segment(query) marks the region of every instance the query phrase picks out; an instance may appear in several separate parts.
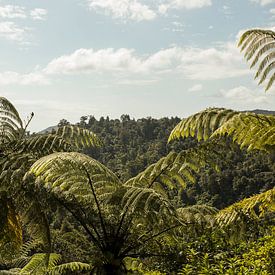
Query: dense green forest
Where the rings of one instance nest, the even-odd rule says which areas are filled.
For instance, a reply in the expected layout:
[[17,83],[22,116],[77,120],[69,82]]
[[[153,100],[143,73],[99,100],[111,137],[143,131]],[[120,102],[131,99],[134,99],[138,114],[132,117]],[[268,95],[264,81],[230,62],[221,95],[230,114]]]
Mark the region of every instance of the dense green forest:
[[[167,143],[169,135],[173,128],[180,122],[180,118],[163,118],[159,119],[145,118],[136,120],[129,117],[129,115],[122,115],[120,119],[111,119],[102,117],[98,120],[91,116],[83,116],[77,124],[78,126],[92,131],[99,137],[104,145],[100,147],[87,149],[85,152],[89,155],[105,165],[117,174],[120,179],[125,181],[143,171],[150,165],[156,162],[162,157],[166,156],[169,152],[174,151],[180,152],[181,150],[191,148],[197,145],[196,139],[191,137],[183,140],[179,140],[171,143]],[[210,168],[203,168],[197,176],[196,183],[188,185],[182,193],[182,200],[186,205],[199,203],[203,204],[205,203],[220,209],[225,207],[239,200],[269,189],[275,186],[275,162],[274,155],[257,152],[250,153],[240,149],[238,146],[232,147],[225,147],[221,153],[225,165],[221,166],[221,171],[218,172]],[[64,119],[60,121],[59,126],[69,125],[69,122]],[[265,111],[258,110],[254,113],[265,113]],[[224,142],[232,143],[229,140]]]
[[[124,114],[120,119],[81,117],[79,123],[72,125],[63,118],[53,131],[36,134],[29,134],[27,128],[33,117],[33,112],[27,122],[23,122],[16,108],[8,99],[0,97],[1,132],[0,193],[1,219],[0,230],[0,274],[242,274],[275,274],[274,254],[275,236],[275,116],[269,113],[243,112],[222,108],[209,108],[181,120],[177,118],[167,118],[159,119],[147,118],[135,120]],[[263,83],[270,71],[269,66],[274,54],[270,57],[270,47],[262,48],[271,41],[274,46],[274,31],[252,30],[244,33],[239,42],[251,57],[256,54],[253,66],[257,64],[260,55],[267,55],[260,65],[256,75]],[[273,74],[266,85],[269,90],[275,78]]]

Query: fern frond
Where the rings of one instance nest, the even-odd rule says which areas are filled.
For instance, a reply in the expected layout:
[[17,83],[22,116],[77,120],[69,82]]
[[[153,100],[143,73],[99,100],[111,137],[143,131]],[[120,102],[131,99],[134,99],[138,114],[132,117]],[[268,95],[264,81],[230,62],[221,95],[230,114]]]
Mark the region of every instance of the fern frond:
[[34,254],[28,264],[21,269],[20,274],[47,274],[48,269],[54,268],[61,260],[61,255],[53,253],[49,254],[41,253],[36,253],[38,254]]
[[54,153],[48,156],[42,158],[34,163],[26,177],[32,174],[36,176],[36,184],[40,185],[43,184],[49,193],[54,193],[58,196],[66,195],[70,195],[80,201],[86,198],[86,203],[92,199],[91,189],[88,182],[87,173],[88,173],[95,188],[100,187],[105,183],[108,187],[112,186],[114,191],[117,186],[119,186],[120,182],[116,175],[103,165],[102,164],[86,155],[79,153],[72,152],[70,153]]
[[48,274],[51,275],[67,274],[76,272],[77,271],[90,271],[94,268],[89,264],[80,262],[71,262],[69,263],[61,264],[49,269]]
[[230,206],[218,212],[216,218],[217,223],[222,226],[230,226],[240,222],[245,218],[256,220],[258,220],[263,217],[268,213],[274,213],[275,209],[275,189],[272,189],[260,194],[255,195],[250,198],[245,199]]
[[232,137],[233,140],[239,144],[241,148],[246,147],[250,150],[256,149],[265,151],[269,152],[274,150],[275,142],[275,116],[259,115],[251,113],[239,113],[213,133],[212,137],[224,135],[228,135]]
[[181,138],[194,137],[199,140],[207,140],[213,132],[219,128],[219,127],[239,112],[222,108],[210,108],[195,114],[183,120],[178,124],[175,127],[172,131],[167,142],[171,142],[173,140]]
[[[267,79],[269,73],[271,73],[274,69],[273,61],[274,57],[275,45],[275,32],[268,30],[255,29],[251,30],[245,32],[241,37],[239,41],[239,46],[242,46],[241,50],[245,50],[245,58],[249,61],[253,56],[254,58],[251,64],[251,68],[255,66],[259,61],[261,58],[262,60],[258,67],[258,69],[255,75],[255,79],[261,76],[259,83],[260,84]],[[270,80],[266,87],[266,92],[272,85],[274,80]],[[274,72],[271,77],[274,79]]]
[[78,126],[69,125],[58,128],[55,134],[56,135],[60,137],[75,147],[81,149],[81,148],[94,147],[99,147],[103,144],[102,143],[96,134],[86,129],[80,128]]
[[19,114],[14,106],[6,98],[2,97],[0,97],[0,143],[5,143],[18,139],[23,130],[23,124],[19,115]]
[[135,177],[130,179],[126,183],[127,186],[135,186],[145,188],[152,188],[157,190],[158,192],[169,193],[169,190],[173,190],[177,192],[185,188],[187,184],[194,183],[196,180],[196,176],[203,167],[208,166],[216,170],[217,170],[222,161],[221,153],[225,146],[225,144],[216,142],[211,143],[209,142],[187,150],[184,150],[179,153],[172,152],[158,161],[157,163],[153,164]]

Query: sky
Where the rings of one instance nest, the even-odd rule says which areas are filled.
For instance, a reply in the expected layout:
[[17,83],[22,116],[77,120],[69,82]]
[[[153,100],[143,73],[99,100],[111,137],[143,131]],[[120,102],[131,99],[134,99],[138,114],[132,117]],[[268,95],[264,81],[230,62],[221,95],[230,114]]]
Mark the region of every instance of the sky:
[[62,119],[66,119],[73,123],[77,122],[82,115],[93,115],[97,118],[107,115],[111,118],[118,118],[123,114],[127,114],[136,119],[150,116],[155,118],[176,116],[185,117],[208,107],[224,107],[239,110],[263,109],[275,110],[275,88],[264,93],[264,86],[257,86],[254,75],[237,46],[238,38],[243,31],[253,28],[275,29],[275,0],[110,0],[15,0],[11,1],[0,0],[0,96],[4,96],[14,104],[26,122],[31,111],[36,114],[28,129],[36,132],[56,124]]

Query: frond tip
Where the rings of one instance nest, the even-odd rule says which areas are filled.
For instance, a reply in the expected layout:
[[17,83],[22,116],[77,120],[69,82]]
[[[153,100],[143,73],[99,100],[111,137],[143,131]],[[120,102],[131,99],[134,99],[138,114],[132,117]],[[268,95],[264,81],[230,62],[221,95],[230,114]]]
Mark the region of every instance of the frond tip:
[[257,29],[253,29],[247,31],[243,33],[239,41],[239,46],[241,47],[241,51],[245,50],[245,57],[247,61],[252,60],[250,68],[254,67],[257,63],[259,64],[258,69],[255,75],[255,79],[260,78],[259,85],[267,79],[269,79],[265,91],[269,90],[273,83],[275,79],[275,45],[275,32],[268,30]]

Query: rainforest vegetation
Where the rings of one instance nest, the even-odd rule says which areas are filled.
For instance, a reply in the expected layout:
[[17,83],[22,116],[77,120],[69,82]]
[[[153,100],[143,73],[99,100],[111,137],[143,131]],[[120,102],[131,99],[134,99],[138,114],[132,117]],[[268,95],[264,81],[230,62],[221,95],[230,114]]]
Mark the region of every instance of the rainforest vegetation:
[[[1,155],[0,166],[0,274],[275,274],[275,219],[275,115],[258,112],[243,112],[220,108],[209,108],[184,119],[174,118],[154,119],[150,117],[136,120],[124,115],[119,119],[102,118],[98,120],[91,116],[83,116],[75,126],[64,119],[52,130],[36,134],[27,132],[33,113],[25,124],[14,106],[8,99],[0,97],[0,151]],[[274,31],[250,30],[242,35],[239,44],[247,60],[252,60],[251,67],[258,66],[255,78],[259,78],[260,84],[265,83],[267,92],[272,86],[275,79],[274,66]]]

